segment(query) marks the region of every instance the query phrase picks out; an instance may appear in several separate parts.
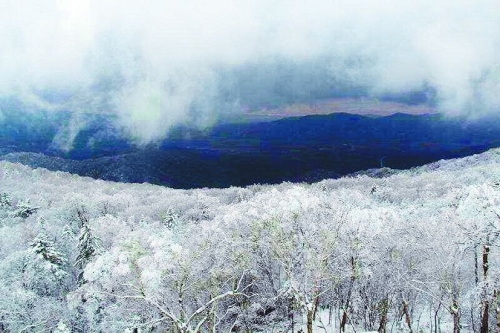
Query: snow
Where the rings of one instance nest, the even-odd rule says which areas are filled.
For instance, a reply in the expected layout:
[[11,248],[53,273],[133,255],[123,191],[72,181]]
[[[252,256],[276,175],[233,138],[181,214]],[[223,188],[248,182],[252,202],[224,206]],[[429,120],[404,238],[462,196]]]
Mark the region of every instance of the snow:
[[[49,331],[93,331],[122,332],[133,328],[167,330],[174,324],[192,331],[204,319],[203,330],[215,322],[217,331],[230,331],[232,326],[257,332],[291,331],[290,313],[294,313],[295,331],[306,330],[306,311],[319,306],[313,332],[338,332],[342,310],[348,300],[346,332],[371,332],[378,327],[383,309],[387,308],[387,331],[406,332],[408,323],[401,319],[402,304],[409,305],[413,330],[432,331],[437,323],[442,331],[452,331],[452,310],[461,311],[462,331],[479,326],[482,301],[491,299],[494,292],[500,288],[499,218],[500,208],[500,155],[497,149],[481,155],[449,161],[393,174],[384,178],[357,177],[323,181],[316,184],[255,185],[244,189],[219,189],[175,190],[147,184],[123,184],[91,180],[67,174],[33,170],[22,165],[0,162],[0,237],[0,324],[12,331],[19,331],[28,325]],[[489,248],[488,276],[475,278],[475,256],[481,260],[484,248]],[[32,255],[43,248],[34,242],[42,233],[52,255]],[[31,214],[15,214],[27,204],[36,208]],[[207,320],[198,314],[188,321],[200,309],[211,309]],[[176,222],[169,225],[164,223],[166,216],[175,216]],[[65,258],[58,262],[57,272],[52,258]]]

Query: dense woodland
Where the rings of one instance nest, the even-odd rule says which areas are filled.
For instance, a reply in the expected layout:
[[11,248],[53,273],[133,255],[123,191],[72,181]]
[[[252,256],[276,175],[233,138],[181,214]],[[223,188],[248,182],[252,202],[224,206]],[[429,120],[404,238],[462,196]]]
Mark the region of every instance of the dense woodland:
[[491,151],[462,159],[438,162],[408,171],[394,172],[387,170],[311,184],[254,185],[244,188],[178,190],[147,184],[130,184],[107,182],[0,161],[0,332],[299,332],[364,332],[500,332],[500,149]]

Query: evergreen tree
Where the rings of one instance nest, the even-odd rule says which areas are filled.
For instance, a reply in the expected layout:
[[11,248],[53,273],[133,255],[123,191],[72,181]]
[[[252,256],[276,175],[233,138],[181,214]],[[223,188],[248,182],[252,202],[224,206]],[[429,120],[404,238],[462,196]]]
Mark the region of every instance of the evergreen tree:
[[34,253],[39,256],[39,258],[47,262],[55,267],[62,267],[66,261],[64,257],[60,252],[55,249],[54,243],[49,240],[45,232],[41,232],[41,233],[37,235],[31,244],[31,247]]
[[39,207],[34,207],[29,204],[29,200],[25,201],[27,202],[20,202],[13,213],[14,218],[15,217],[20,217],[24,219],[30,216],[35,213],[39,210]]
[[57,250],[55,244],[48,237],[43,229],[35,238],[30,245],[30,250],[33,254],[33,258],[28,265],[27,273],[27,281],[33,290],[42,295],[54,295],[59,293],[62,282],[67,275],[65,269],[66,259],[62,253]]
[[6,193],[1,193],[0,196],[0,227],[3,226],[6,221],[6,218],[11,214],[12,206],[11,200],[8,194]]
[[178,222],[179,217],[172,208],[168,208],[166,212],[164,214],[162,218],[162,222],[167,228],[172,229],[176,227]]
[[8,194],[6,193],[2,193],[0,196],[0,208],[6,209],[4,208],[10,208],[12,205],[11,200]]
[[75,263],[75,267],[77,267],[80,271],[78,275],[78,284],[81,285],[85,282],[83,275],[85,266],[97,255],[98,255],[101,249],[100,242],[99,238],[93,234],[92,230],[89,226],[86,220],[81,226],[78,238],[78,254]]

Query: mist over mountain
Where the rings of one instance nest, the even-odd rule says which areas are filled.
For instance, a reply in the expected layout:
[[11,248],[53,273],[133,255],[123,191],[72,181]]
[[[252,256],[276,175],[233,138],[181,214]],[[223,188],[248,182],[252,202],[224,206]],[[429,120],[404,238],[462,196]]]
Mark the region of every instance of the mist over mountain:
[[[335,1],[315,0],[309,3],[281,1],[216,0],[205,2],[194,0],[179,2],[152,0],[146,6],[132,1],[52,0],[41,2],[30,0],[22,2],[7,1],[0,12],[0,99],[12,101],[28,112],[58,128],[61,148],[68,151],[74,137],[97,117],[107,117],[131,144],[145,145],[163,140],[177,126],[207,128],[250,110],[302,103],[337,97],[366,97],[432,106],[444,114],[476,117],[498,114],[500,105],[496,96],[500,86],[500,68],[498,64],[500,37],[498,4],[492,0],[468,1],[399,1],[397,5],[390,1],[339,0]],[[0,102],[0,120],[23,111]],[[58,122],[61,117],[69,121]]]
[[422,115],[395,114],[383,117],[366,116],[343,113],[326,115],[313,115],[262,122],[221,124],[205,130],[180,126],[173,129],[168,138],[157,144],[139,147],[130,144],[126,138],[104,118],[96,119],[74,137],[71,151],[62,151],[54,142],[62,134],[54,127],[39,127],[19,119],[0,129],[2,159],[32,166],[64,171],[101,179],[125,182],[146,182],[178,188],[243,186],[258,183],[279,183],[283,181],[308,182],[337,177],[369,169],[385,167],[396,169],[405,169],[441,159],[465,156],[500,146],[500,123],[497,118],[479,119],[448,118],[438,114]]

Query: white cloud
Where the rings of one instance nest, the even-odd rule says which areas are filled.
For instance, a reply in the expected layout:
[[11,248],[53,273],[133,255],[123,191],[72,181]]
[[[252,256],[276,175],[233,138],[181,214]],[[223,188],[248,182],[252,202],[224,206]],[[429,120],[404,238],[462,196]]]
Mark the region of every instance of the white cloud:
[[[496,96],[500,83],[500,13],[497,0],[461,1],[454,0],[432,1],[314,0],[310,1],[218,0],[207,1],[193,0],[180,1],[80,0],[15,1],[3,0],[0,9],[0,96],[16,96],[37,107],[33,101],[49,91],[62,95],[54,109],[70,109],[76,112],[99,112],[116,113],[120,125],[141,142],[159,139],[176,123],[209,120],[222,109],[221,100],[235,106],[241,96],[220,96],[219,87],[228,85],[220,72],[251,65],[250,70],[261,63],[288,62],[300,69],[302,63],[316,63],[328,69],[324,74],[347,86],[366,88],[372,94],[398,93],[421,89],[424,85],[436,89],[440,108],[446,112],[483,114],[498,111],[499,103]],[[285,86],[296,73],[292,70],[290,74],[275,76],[271,73],[254,81],[253,85]],[[294,91],[312,89],[309,82],[293,86]],[[22,96],[32,96],[29,102]]]

